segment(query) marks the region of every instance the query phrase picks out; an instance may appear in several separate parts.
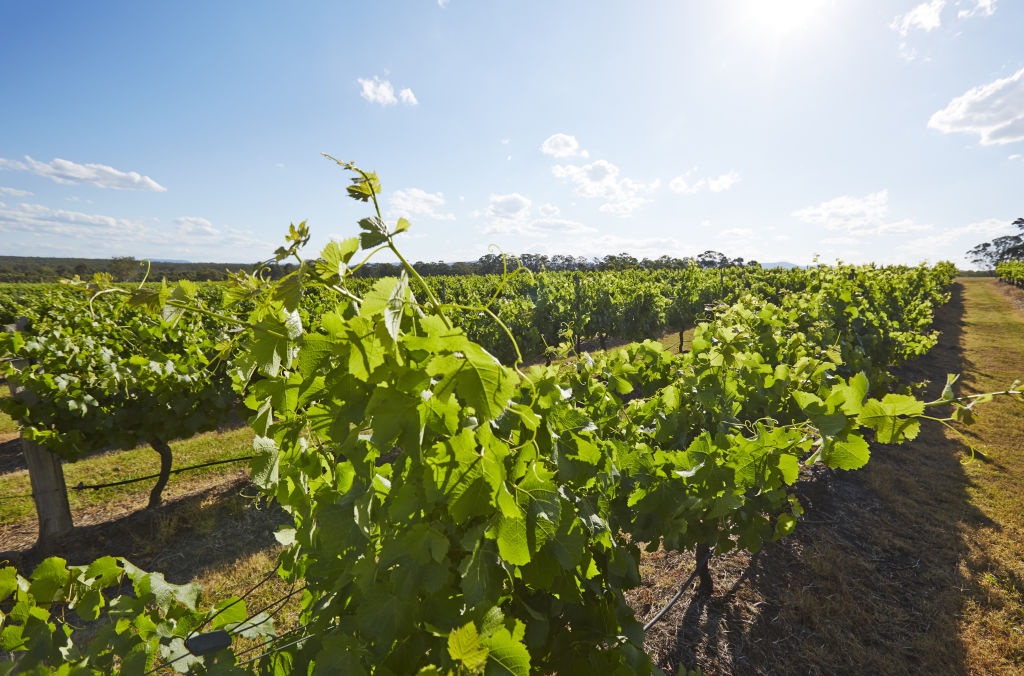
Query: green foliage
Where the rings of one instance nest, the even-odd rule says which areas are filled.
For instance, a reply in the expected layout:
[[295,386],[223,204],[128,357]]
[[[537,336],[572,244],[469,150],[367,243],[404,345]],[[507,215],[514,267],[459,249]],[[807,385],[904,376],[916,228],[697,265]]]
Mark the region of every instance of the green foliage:
[[[178,672],[198,671],[223,659],[223,655],[196,658],[185,649],[183,640],[212,620],[212,627],[234,630],[246,615],[244,603],[235,603],[231,613],[214,614],[228,602],[208,612],[198,610],[200,590],[196,585],[175,585],[167,582],[160,573],[146,573],[122,558],[104,557],[86,566],[68,566],[63,559],[52,557],[41,562],[27,579],[8,566],[0,569],[0,651],[11,653],[14,661],[0,662],[0,673],[50,673],[83,675],[116,673],[139,676],[165,661],[174,660],[173,666]],[[89,641],[79,646],[72,640],[75,624],[94,623],[97,628]],[[244,627],[246,637],[258,638],[272,634],[272,624],[266,623]]]
[[[72,288],[48,293],[44,301],[20,308],[29,321],[24,333],[0,333],[0,354],[17,360],[0,361],[0,374],[17,382],[24,390],[18,396],[0,400],[0,407],[20,424],[25,437],[37,441],[70,460],[104,448],[130,448],[155,439],[165,441],[212,429],[229,414],[235,400],[230,375],[218,363],[218,356],[231,341],[224,323],[170,309],[162,315],[140,310],[132,304],[145,304],[162,311],[169,300],[184,301],[199,299],[193,284],[186,282],[172,290],[144,288],[108,293],[91,300],[86,292]],[[206,295],[216,303],[219,297]]]
[[[230,366],[258,431],[253,481],[292,515],[295,527],[279,531],[281,576],[304,584],[300,639],[279,642],[252,663],[261,672],[396,674],[652,673],[641,626],[626,603],[625,592],[639,584],[640,545],[690,552],[702,546],[753,551],[793,531],[803,510],[791,490],[802,466],[817,462],[852,470],[868,461],[867,433],[888,444],[914,437],[926,405],[961,405],[951,394],[929,404],[886,391],[889,364],[921,354],[935,342],[929,330],[933,307],[946,300],[951,268],[820,267],[773,277],[714,271],[706,288],[681,290],[678,301],[628,272],[605,288],[582,276],[549,283],[542,273],[518,305],[502,306],[502,293],[517,283],[507,279],[478,300],[443,298],[405,261],[393,241],[409,224],[390,228],[376,209],[379,179],[341,162],[356,174],[349,195],[375,207],[375,215],[360,222],[360,237],[328,245],[316,262],[301,261],[296,272],[276,283],[240,274],[229,297],[247,300]],[[672,354],[651,341],[524,372],[506,365],[473,339],[471,328],[485,321],[520,355],[514,339],[555,330],[535,322],[545,316],[562,322],[553,335],[644,335],[662,322],[693,318],[691,303],[725,299],[698,323],[690,353]],[[356,252],[388,248],[404,263],[405,275],[362,285],[353,279]],[[216,315],[186,287],[134,299],[157,313]],[[165,610],[149,614],[145,628],[192,606],[153,582],[140,589]],[[197,673],[237,673],[230,650],[209,661],[182,659],[181,668]],[[310,235],[304,223],[293,227],[276,260],[295,257]],[[126,646],[123,663],[150,663],[158,649],[153,642]],[[56,594],[64,579],[57,565],[40,576],[40,595]],[[530,316],[531,308],[543,308],[529,332],[511,317]],[[113,626],[124,627],[144,608],[136,602]],[[49,653],[39,662],[55,669],[81,661],[58,661]],[[185,656],[172,638],[159,654]],[[633,314],[630,319],[601,313],[608,305]],[[691,269],[680,272],[697,281],[707,272]],[[7,625],[22,632],[24,612]]]
[[1017,286],[1024,286],[1024,260],[1011,260],[998,263],[996,270],[997,276],[1004,281],[1011,283]]

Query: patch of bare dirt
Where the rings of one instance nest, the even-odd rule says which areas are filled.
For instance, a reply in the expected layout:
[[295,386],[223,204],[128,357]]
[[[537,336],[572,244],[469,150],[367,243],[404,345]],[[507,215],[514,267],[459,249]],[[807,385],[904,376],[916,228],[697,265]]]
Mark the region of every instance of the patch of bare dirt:
[[[900,447],[873,445],[871,462],[862,470],[842,473],[819,466],[805,473],[794,489],[807,510],[794,534],[754,554],[732,553],[711,560],[716,592],[705,598],[690,590],[649,634],[645,646],[660,667],[672,675],[682,666],[717,674],[868,674],[965,673],[965,650],[956,624],[965,589],[957,566],[967,547],[960,537],[961,529],[989,524],[984,516],[970,507],[966,492],[970,484],[960,463],[962,446],[947,439],[938,425],[927,426],[914,443]],[[931,381],[923,396],[939,395],[947,373],[960,373],[965,365],[960,343],[963,308],[962,287],[955,286],[952,301],[937,313],[936,326],[941,332],[940,344],[926,357],[907,366],[899,375],[904,382]],[[642,621],[654,616],[694,568],[693,556],[658,552],[644,556],[642,586],[629,594],[629,602]]]

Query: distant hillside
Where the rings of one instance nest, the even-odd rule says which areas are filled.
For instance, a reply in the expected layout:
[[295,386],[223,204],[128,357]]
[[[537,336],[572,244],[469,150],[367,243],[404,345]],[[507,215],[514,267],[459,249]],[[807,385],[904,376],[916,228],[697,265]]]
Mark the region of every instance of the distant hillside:
[[788,262],[784,261],[778,262],[771,262],[761,263],[762,268],[781,268],[785,269],[802,268],[807,266],[802,266]]

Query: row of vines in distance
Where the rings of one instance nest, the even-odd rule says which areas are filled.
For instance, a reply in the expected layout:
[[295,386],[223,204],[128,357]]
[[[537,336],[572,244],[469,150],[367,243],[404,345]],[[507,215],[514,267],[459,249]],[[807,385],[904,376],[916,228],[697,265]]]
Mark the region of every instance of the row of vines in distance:
[[[243,601],[204,607],[196,586],[177,586],[110,556],[83,567],[50,558],[26,579],[9,568],[0,570],[0,600],[5,604],[0,649],[18,652],[12,668],[47,673],[147,673],[164,665],[192,674],[287,673],[411,674],[652,673],[653,667],[643,648],[643,630],[623,594],[640,583],[640,542],[677,551],[752,551],[793,531],[803,510],[792,490],[801,466],[819,462],[836,469],[857,469],[869,461],[869,439],[896,444],[915,437],[927,411],[951,406],[947,421],[969,421],[975,400],[956,398],[952,376],[938,401],[888,391],[891,365],[923,354],[936,343],[930,326],[934,309],[947,300],[953,268],[820,267],[804,272],[798,289],[746,290],[697,324],[690,352],[675,355],[652,342],[524,370],[518,357],[506,367],[458,327],[453,309],[489,317],[516,353],[515,332],[485,302],[452,309],[408,264],[402,278],[378,280],[358,292],[348,281],[361,256],[384,247],[404,261],[394,239],[410,224],[387,226],[376,209],[356,237],[329,244],[313,262],[298,255],[310,236],[304,224],[292,229],[276,260],[296,259],[299,270],[278,283],[240,274],[234,292],[248,302],[244,315],[225,318],[240,330],[225,357],[252,413],[256,433],[252,481],[291,514],[295,524],[276,533],[284,547],[277,574],[303,590],[298,627],[268,639],[255,656],[232,649],[238,634],[255,638],[273,632],[269,618],[249,618]],[[133,293],[130,301],[155,313],[218,314],[188,285]],[[90,620],[106,615],[111,621],[79,646],[73,627],[48,611],[55,602]],[[343,163],[355,173],[348,193],[377,207],[378,177]],[[218,651],[189,650],[185,640],[214,628],[227,638]],[[100,592],[129,582],[135,593],[111,598]],[[320,312],[303,311],[306,297],[319,298]]]

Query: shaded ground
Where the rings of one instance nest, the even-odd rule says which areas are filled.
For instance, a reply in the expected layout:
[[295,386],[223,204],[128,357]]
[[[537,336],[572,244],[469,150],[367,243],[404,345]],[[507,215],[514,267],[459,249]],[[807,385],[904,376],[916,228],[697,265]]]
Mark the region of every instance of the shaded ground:
[[[986,588],[986,553],[1003,552],[1008,542],[982,541],[978,534],[1021,534],[1022,510],[988,510],[978,496],[980,481],[975,470],[1011,475],[1014,494],[1024,485],[1023,444],[1011,431],[1022,426],[1019,403],[1004,401],[981,410],[999,429],[976,429],[991,451],[968,466],[963,465],[965,447],[958,437],[937,424],[926,425],[917,441],[902,447],[874,445],[872,461],[861,471],[840,473],[819,467],[799,482],[797,491],[808,510],[796,533],[753,556],[740,554],[711,561],[717,592],[707,600],[688,594],[649,634],[647,648],[668,674],[682,665],[718,674],[1019,673],[1024,670],[1013,612],[1024,615],[1024,589],[1017,571],[1003,573],[1005,619],[989,623],[992,590]],[[978,346],[1008,329],[978,325],[982,305],[1000,296],[992,280],[968,280],[954,288],[952,301],[937,314],[936,325],[942,333],[939,345],[925,358],[907,366],[899,375],[905,382],[931,381],[923,396],[937,399],[948,373],[965,373],[963,395],[975,388],[996,389],[987,379],[1006,379],[1010,371],[1024,372],[1024,355],[995,366]],[[641,618],[649,618],[664,604],[693,568],[693,558],[657,552],[646,559],[644,586],[631,594],[631,603]],[[1024,317],[1016,315],[1004,299],[1002,315],[1021,331],[1015,344],[1024,351]],[[1018,416],[1002,417],[996,406],[1018,406]],[[1002,462],[1012,456],[1017,466],[1012,472]]]
[[[983,410],[982,422],[968,434],[980,452],[970,465],[961,439],[937,425],[926,426],[918,440],[904,447],[874,446],[871,463],[858,472],[835,472],[818,466],[804,474],[797,491],[807,510],[795,534],[753,556],[740,553],[711,561],[717,593],[705,600],[688,593],[649,634],[646,647],[661,667],[673,675],[680,664],[718,674],[813,674],[1024,673],[1024,518],[1019,497],[1024,480],[1024,406],[996,401]],[[278,510],[257,507],[247,495],[255,495],[240,472],[181,483],[160,509],[143,512],[130,501],[76,515],[77,528],[61,544],[60,554],[76,564],[106,554],[121,554],[146,569],[163,570],[173,582],[200,581],[216,600],[241,592],[273,566],[278,546],[271,533],[288,519]],[[932,381],[924,396],[937,397],[947,372],[964,372],[962,394],[1002,388],[1024,371],[1024,317],[1013,310],[1017,302],[1024,309],[1024,292],[989,280],[962,280],[935,320],[942,333],[939,345],[925,358],[904,368],[899,375],[907,382]],[[644,585],[629,595],[639,618],[651,618],[693,569],[693,557],[657,552],[644,557]],[[14,547],[5,532],[0,555],[28,568],[39,558],[23,542]],[[279,581],[272,581],[250,598],[250,609],[287,593]],[[293,605],[279,618],[285,628],[295,621]],[[4,472],[4,447],[0,445],[0,473]],[[666,346],[678,337],[664,336]]]

